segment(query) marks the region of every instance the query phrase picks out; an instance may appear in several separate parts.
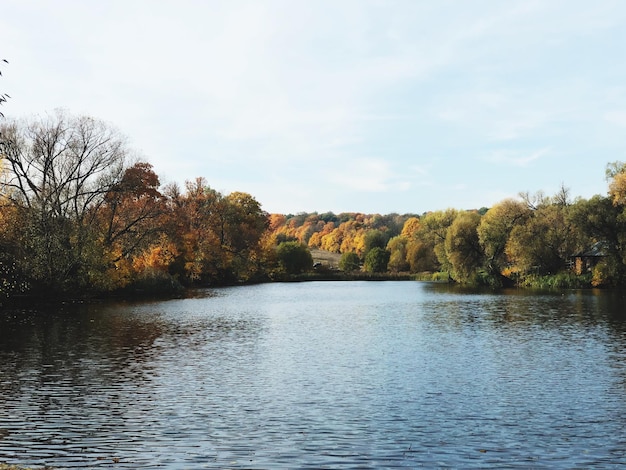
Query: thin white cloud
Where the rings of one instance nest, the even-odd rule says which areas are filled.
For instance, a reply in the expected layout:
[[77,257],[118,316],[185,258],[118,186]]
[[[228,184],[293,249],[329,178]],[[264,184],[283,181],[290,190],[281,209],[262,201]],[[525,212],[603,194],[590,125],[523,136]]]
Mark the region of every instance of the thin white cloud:
[[341,187],[357,191],[368,192],[396,192],[408,190],[411,186],[405,175],[402,175],[394,171],[390,162],[381,159],[371,158],[362,158],[358,159],[351,159],[337,164],[336,171],[327,174],[328,181]]
[[608,123],[614,124],[621,127],[626,127],[626,111],[612,111],[605,113],[604,117],[605,121],[610,122]]
[[421,177],[430,175],[430,171],[432,167],[432,163],[427,163],[429,164],[416,165],[418,164],[413,164],[408,167],[408,172]]
[[551,148],[542,148],[542,149],[529,153],[523,153],[518,151],[506,150],[498,150],[483,159],[486,161],[495,164],[519,167],[527,167],[541,158],[549,154]]

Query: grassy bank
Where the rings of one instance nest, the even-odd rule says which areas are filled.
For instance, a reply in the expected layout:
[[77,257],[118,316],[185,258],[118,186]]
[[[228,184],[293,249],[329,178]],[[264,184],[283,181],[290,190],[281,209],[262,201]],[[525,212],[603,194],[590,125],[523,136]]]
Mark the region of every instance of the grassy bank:
[[569,272],[562,272],[557,274],[540,276],[541,275],[535,275],[527,276],[519,281],[518,284],[521,287],[527,287],[537,289],[545,289],[549,290],[564,289],[586,289],[592,287],[592,277],[591,273],[579,275]]
[[287,275],[283,278],[274,279],[275,281],[284,282],[324,281],[357,281],[361,280],[374,281],[387,281],[396,280],[394,281],[416,280],[416,276],[408,273],[368,273],[359,271],[349,272],[337,271],[308,272],[296,275]]

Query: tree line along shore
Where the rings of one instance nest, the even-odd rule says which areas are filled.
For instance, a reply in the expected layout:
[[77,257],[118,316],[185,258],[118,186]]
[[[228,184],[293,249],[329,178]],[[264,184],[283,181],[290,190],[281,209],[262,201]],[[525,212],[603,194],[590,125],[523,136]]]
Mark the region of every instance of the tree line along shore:
[[0,156],[2,163],[0,186],[0,295],[6,299],[61,296],[86,297],[142,293],[172,295],[187,287],[307,279],[396,279],[415,278],[494,286],[567,287],[617,287],[626,284],[626,165],[618,161],[607,165],[608,193],[587,199],[572,198],[565,186],[557,194],[523,193],[517,198],[504,200],[491,207],[474,210],[447,209],[417,214],[310,213],[268,214],[253,196],[244,192],[220,193],[203,176],[178,184],[162,185],[150,162],[133,160],[133,153],[119,133],[101,120],[60,112],[22,121],[4,121],[0,127]]

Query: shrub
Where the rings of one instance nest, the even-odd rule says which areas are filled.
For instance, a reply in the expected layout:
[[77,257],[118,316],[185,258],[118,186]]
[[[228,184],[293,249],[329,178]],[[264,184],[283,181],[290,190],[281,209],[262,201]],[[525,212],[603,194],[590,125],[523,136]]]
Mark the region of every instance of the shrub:
[[296,241],[287,241],[279,244],[277,248],[277,257],[281,266],[287,274],[297,274],[311,270],[313,266],[313,258],[308,248]]
[[346,272],[356,271],[356,270],[360,269],[360,261],[359,257],[356,253],[352,252],[346,252],[342,254],[339,263],[339,269]]
[[378,273],[385,272],[390,258],[390,253],[386,250],[378,247],[374,247],[367,254],[364,263],[364,268],[366,272],[373,273]]

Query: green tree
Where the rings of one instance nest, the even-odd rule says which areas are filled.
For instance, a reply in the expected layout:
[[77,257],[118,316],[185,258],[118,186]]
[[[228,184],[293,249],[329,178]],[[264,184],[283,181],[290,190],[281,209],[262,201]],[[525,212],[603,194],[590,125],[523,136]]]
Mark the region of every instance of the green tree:
[[571,207],[567,201],[562,198],[562,193],[552,198],[548,198],[541,204],[537,205],[525,222],[515,226],[511,232],[505,250],[507,257],[522,276],[529,273],[535,273],[543,275],[556,273],[566,268],[570,256],[577,251],[585,249],[570,217]]
[[311,270],[313,265],[313,260],[309,248],[300,243],[292,241],[293,242],[282,242],[277,247],[277,256],[280,264],[287,274],[297,274]]
[[478,237],[477,228],[481,221],[481,217],[478,213],[472,212],[464,212],[459,214],[449,228],[446,235],[445,246],[447,257],[450,263],[453,278],[458,281],[465,283],[473,281],[479,268],[483,265],[484,255]]
[[365,245],[364,254],[366,256],[368,252],[374,248],[379,248],[383,249],[387,246],[388,239],[387,235],[383,231],[376,229],[370,229],[365,233],[364,242]]
[[390,253],[386,250],[382,248],[378,247],[373,247],[367,254],[365,258],[364,264],[364,268],[366,272],[373,273],[379,273],[386,272],[388,264],[390,257]]
[[339,267],[342,271],[347,272],[355,271],[360,269],[360,261],[359,257],[356,253],[352,252],[344,252],[341,256],[339,263]]
[[458,215],[457,209],[447,209],[443,211],[430,212],[420,219],[420,227],[416,236],[425,244],[431,247],[439,264],[439,268],[448,272],[451,268],[445,249],[445,242],[448,230]]

